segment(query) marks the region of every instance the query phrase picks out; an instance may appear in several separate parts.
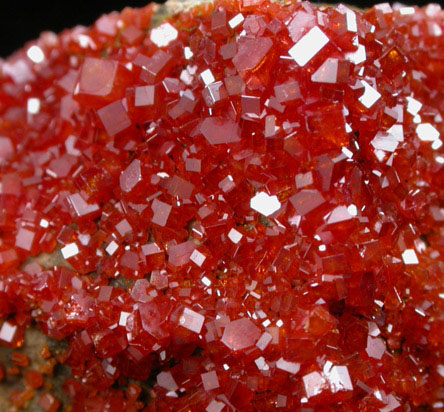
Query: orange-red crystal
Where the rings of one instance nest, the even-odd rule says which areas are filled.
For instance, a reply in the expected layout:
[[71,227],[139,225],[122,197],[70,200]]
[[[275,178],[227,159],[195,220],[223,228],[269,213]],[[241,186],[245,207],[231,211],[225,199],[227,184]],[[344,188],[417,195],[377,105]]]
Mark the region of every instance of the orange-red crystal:
[[[48,337],[69,342],[69,350],[57,359],[71,369],[72,378],[63,383],[75,411],[311,411],[374,412],[444,410],[444,151],[442,145],[444,102],[444,14],[436,4],[421,9],[383,4],[361,13],[344,6],[316,7],[304,2],[283,5],[260,0],[218,1],[172,17],[149,30],[156,6],[106,15],[90,28],[78,27],[56,35],[46,33],[0,64],[0,342],[12,348],[24,346],[24,330],[33,320]],[[68,264],[47,268],[29,258],[58,249]],[[59,399],[46,392],[38,402],[45,412],[59,410]],[[24,376],[30,388],[42,386],[42,375],[29,370]],[[29,397],[15,394],[12,403],[23,405]],[[27,358],[15,354],[15,364],[27,367]]]

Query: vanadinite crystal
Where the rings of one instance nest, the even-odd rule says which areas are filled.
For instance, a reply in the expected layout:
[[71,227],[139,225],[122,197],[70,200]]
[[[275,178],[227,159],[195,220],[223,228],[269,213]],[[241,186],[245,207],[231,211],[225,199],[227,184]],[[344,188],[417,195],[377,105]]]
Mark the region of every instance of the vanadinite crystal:
[[442,143],[444,103],[444,13],[436,4],[421,8],[379,5],[364,13],[343,6],[318,8],[306,2],[281,4],[258,0],[216,1],[164,19],[158,5],[104,16],[91,29],[80,27],[55,35],[48,32],[0,64],[0,343],[10,349],[26,347],[25,328],[37,328],[51,340],[64,341],[65,352],[53,358],[46,345],[41,352],[46,364],[38,371],[20,349],[2,369],[6,381],[23,372],[26,384],[10,398],[20,408],[32,399],[46,412],[65,408],[45,380],[62,363],[72,374],[63,384],[74,411],[191,411],[195,412],[262,411],[339,411],[372,412],[444,410],[444,149]]

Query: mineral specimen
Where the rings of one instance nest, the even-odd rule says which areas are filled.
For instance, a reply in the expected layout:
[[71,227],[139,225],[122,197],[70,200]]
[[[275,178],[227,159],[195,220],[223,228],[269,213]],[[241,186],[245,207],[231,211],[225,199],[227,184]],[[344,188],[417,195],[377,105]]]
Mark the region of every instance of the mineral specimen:
[[[444,151],[442,143],[444,102],[444,13],[436,4],[421,8],[380,4],[363,13],[345,6],[317,7],[305,2],[277,3],[259,0],[215,0],[164,17],[164,7],[154,5],[101,17],[91,28],[78,27],[57,35],[46,33],[0,64],[0,343],[13,353],[0,368],[1,385],[7,385],[23,373],[22,385],[8,399],[18,409],[34,403],[43,411],[164,411],[224,412],[317,411],[372,412],[444,410]],[[53,346],[42,346],[40,370],[26,353],[25,330],[39,330]],[[63,384],[65,399],[52,390],[48,375],[70,371]]]

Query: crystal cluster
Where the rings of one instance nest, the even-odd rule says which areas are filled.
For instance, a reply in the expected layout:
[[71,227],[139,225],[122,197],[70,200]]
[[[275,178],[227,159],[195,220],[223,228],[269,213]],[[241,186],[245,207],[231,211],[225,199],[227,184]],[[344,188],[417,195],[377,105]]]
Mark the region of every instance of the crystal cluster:
[[[0,65],[0,343],[13,349],[24,345],[24,330],[32,323],[51,339],[67,341],[69,349],[57,360],[70,368],[72,377],[63,384],[75,411],[301,411],[375,412],[444,410],[444,151],[442,144],[444,101],[444,14],[436,4],[420,9],[382,4],[362,13],[344,6],[316,7],[304,2],[283,5],[260,0],[216,1],[153,24],[157,6],[107,15],[90,28],[76,27],[57,36],[47,32]],[[42,385],[42,375],[28,371],[22,398],[33,398],[32,389]],[[48,391],[38,402],[44,411],[58,411],[60,402]],[[40,258],[60,254],[56,267]]]

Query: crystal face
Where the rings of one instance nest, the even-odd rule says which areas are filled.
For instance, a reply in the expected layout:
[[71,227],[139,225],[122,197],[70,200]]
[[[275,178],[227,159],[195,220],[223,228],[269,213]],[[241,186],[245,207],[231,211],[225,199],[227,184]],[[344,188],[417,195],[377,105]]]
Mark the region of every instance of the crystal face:
[[[444,13],[436,4],[421,8],[382,4],[362,13],[342,5],[327,7],[301,2],[215,1],[167,18],[157,4],[103,16],[90,28],[78,27],[57,35],[46,33],[0,64],[0,345],[11,351],[0,367],[0,385],[11,386],[14,376],[23,376],[24,384],[9,397],[13,408],[31,405],[46,411],[239,411],[354,412],[427,411],[443,409],[444,361],[444,191],[443,105],[444,97]],[[24,336],[29,326],[57,342],[41,349],[44,364],[40,370],[22,351],[30,344]],[[71,374],[63,383],[64,397],[51,387],[50,374],[61,370]]]
[[304,66],[329,42],[329,38],[325,34],[318,26],[315,26],[292,47],[289,51],[290,56],[292,57],[299,66]]

